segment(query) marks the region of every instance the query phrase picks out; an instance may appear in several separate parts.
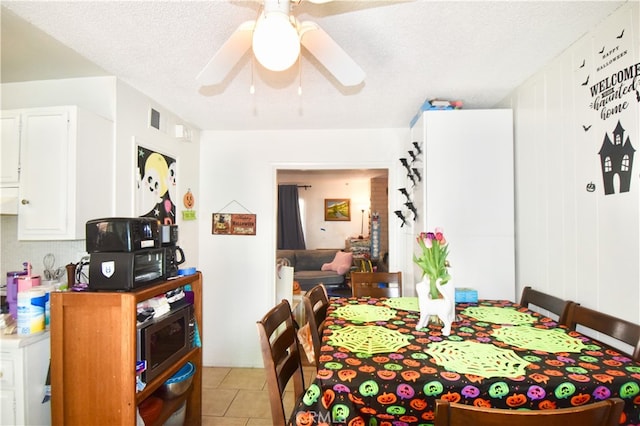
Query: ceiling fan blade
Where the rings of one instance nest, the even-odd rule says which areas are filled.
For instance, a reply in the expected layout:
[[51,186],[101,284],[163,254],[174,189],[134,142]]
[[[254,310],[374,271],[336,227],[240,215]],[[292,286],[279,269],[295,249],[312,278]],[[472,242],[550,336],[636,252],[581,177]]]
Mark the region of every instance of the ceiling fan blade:
[[300,40],[302,45],[344,86],[354,86],[363,82],[366,74],[354,60],[321,28],[313,22],[309,21],[305,21],[300,24]]
[[196,78],[202,85],[213,85],[221,83],[249,48],[251,47],[253,30],[255,25],[255,21],[246,21],[240,25],[209,61]]

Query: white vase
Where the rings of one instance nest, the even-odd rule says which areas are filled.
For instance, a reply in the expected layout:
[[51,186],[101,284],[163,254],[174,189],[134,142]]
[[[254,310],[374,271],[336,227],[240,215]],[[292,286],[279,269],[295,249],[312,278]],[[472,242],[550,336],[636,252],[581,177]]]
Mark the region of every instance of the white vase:
[[420,314],[420,318],[416,326],[416,329],[424,328],[432,315],[436,316],[443,322],[442,334],[446,336],[450,334],[452,324],[455,318],[455,289],[451,283],[443,285],[439,279],[436,282],[436,286],[443,298],[432,299],[430,292],[430,284],[428,279],[423,278],[422,281],[416,284],[416,291],[418,295]]

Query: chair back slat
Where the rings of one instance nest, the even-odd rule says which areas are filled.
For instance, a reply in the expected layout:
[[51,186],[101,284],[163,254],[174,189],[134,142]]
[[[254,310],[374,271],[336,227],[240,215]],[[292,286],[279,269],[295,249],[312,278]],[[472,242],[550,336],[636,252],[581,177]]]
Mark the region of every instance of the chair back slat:
[[304,393],[304,379],[295,323],[289,302],[285,299],[269,311],[257,324],[262,355],[269,392],[270,405],[273,425],[285,425],[287,420],[282,399],[287,384],[292,380],[294,384],[294,393],[296,401],[300,400]]
[[352,293],[354,297],[361,297],[365,296],[376,297],[400,297],[402,294],[402,272],[351,272],[351,279]]
[[632,353],[624,352],[631,356],[635,361],[640,361],[640,325],[631,322],[605,313],[576,304],[572,304],[569,311],[567,321],[567,326],[573,330],[579,325],[603,334],[625,343],[633,347]]
[[566,323],[569,306],[572,302],[534,289],[527,285],[523,290],[519,305],[530,308],[532,304],[553,313],[559,317],[558,321],[560,324],[567,325]]
[[577,407],[548,410],[526,410],[504,409],[477,407],[469,405],[453,403],[443,400],[436,400],[435,426],[502,426],[506,425],[513,426],[567,426],[571,425],[590,426],[618,426],[624,406],[624,401],[618,397]]
[[315,362],[317,367],[319,363],[320,350],[322,345],[322,335],[329,302],[326,290],[323,284],[318,284],[310,290],[304,296],[305,315],[310,329]]

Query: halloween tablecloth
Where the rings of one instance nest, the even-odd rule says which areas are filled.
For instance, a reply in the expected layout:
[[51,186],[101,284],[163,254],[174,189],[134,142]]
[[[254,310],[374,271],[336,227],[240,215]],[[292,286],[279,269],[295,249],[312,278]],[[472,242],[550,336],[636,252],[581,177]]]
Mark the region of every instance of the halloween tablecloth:
[[414,330],[419,317],[417,302],[405,297],[398,300],[367,298],[332,298],[324,332],[318,374],[313,378],[305,378],[308,388],[303,399],[295,409],[289,424],[299,426],[342,424],[353,426],[379,426],[430,425],[434,419],[436,399],[494,408],[543,410],[577,406],[612,397],[619,397],[626,401],[621,425],[640,425],[640,364],[606,345],[560,326],[553,320],[508,301],[481,301],[477,304],[456,304],[457,316],[449,336],[443,336],[439,325],[431,323],[426,329]]

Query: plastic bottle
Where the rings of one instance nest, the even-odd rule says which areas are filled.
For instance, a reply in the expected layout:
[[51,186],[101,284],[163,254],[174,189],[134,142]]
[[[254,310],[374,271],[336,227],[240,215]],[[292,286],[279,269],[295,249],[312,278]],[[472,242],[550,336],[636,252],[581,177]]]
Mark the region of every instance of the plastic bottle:
[[46,293],[41,289],[30,289],[18,293],[17,320],[18,335],[27,335],[39,332],[45,330],[45,315]]

